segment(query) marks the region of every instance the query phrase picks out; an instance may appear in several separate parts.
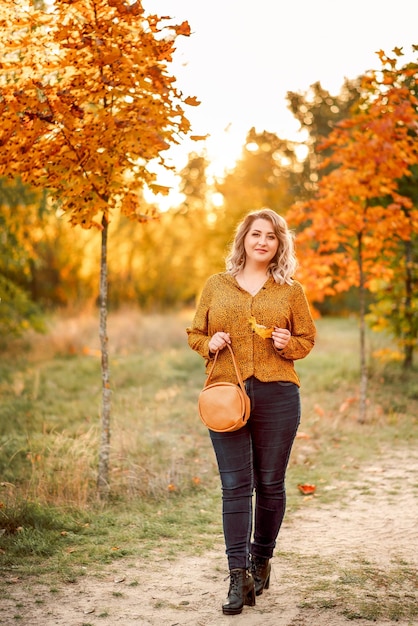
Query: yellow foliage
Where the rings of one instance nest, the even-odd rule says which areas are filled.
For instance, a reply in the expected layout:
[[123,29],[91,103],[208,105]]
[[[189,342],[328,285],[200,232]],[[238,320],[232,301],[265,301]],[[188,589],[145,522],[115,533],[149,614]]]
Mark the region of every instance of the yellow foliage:
[[400,362],[403,360],[404,356],[401,352],[397,350],[393,350],[389,348],[386,348],[372,352],[372,356],[378,360],[384,363],[393,362],[393,361]]

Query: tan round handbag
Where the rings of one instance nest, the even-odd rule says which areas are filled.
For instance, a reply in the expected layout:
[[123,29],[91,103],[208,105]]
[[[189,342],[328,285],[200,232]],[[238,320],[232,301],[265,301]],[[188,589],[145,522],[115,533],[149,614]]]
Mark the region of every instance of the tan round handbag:
[[211,368],[209,372],[204,386],[199,395],[198,402],[198,408],[200,417],[203,423],[211,430],[218,432],[228,432],[237,430],[245,425],[249,418],[251,409],[249,396],[247,395],[240,371],[236,362],[235,356],[230,345],[226,344],[230,352],[237,377],[238,384],[227,382],[217,382],[210,384],[210,380],[215,367],[217,358],[220,351],[217,351]]

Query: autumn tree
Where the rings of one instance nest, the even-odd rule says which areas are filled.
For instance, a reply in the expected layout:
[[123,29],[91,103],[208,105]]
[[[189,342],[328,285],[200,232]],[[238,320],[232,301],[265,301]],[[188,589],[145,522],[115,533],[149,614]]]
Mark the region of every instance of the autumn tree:
[[306,92],[287,92],[286,98],[289,109],[300,125],[300,133],[303,140],[302,144],[307,153],[301,161],[300,175],[296,179],[293,191],[295,196],[299,199],[310,197],[315,191],[320,178],[329,172],[330,164],[327,168],[322,167],[323,160],[329,156],[329,151],[325,149],[318,150],[318,146],[322,144],[339,122],[350,116],[350,110],[360,98],[360,78],[353,80],[345,80],[338,94],[334,95],[322,87],[321,82],[314,82]]
[[[374,299],[370,307],[367,319],[374,330],[383,331],[388,331],[396,338],[403,355],[403,366],[406,371],[413,366],[414,351],[418,344],[418,228],[417,219],[418,197],[418,163],[411,163],[407,173],[398,179],[398,190],[401,196],[409,199],[410,207],[407,203],[400,207],[404,214],[405,220],[409,223],[408,236],[400,238],[391,266],[393,274],[392,279],[388,281],[383,278],[374,280],[370,286]],[[386,63],[384,82],[387,86],[393,83],[408,90],[411,101],[418,102],[418,76],[417,65],[413,63],[405,67],[405,71],[396,72],[396,59],[387,57],[381,52],[382,61]],[[374,93],[375,81],[371,75],[368,91]],[[391,204],[393,198],[389,196],[380,200],[387,205]],[[410,134],[413,138],[417,127],[410,129]],[[417,119],[416,124],[418,124],[418,107],[416,107]],[[394,50],[398,55],[402,51]]]
[[108,353],[107,322],[107,242],[109,222],[117,209],[133,222],[144,222],[155,217],[141,204],[139,192],[145,185],[156,191],[165,191],[156,184],[158,166],[167,168],[164,152],[191,130],[183,110],[185,104],[197,105],[196,99],[185,97],[175,86],[175,78],[168,71],[178,36],[191,34],[187,21],[177,26],[169,18],[146,14],[140,1],[116,0],[55,0],[48,10],[38,8],[37,3],[26,0],[0,0],[0,42],[2,49],[0,108],[2,119],[0,134],[0,175],[11,177],[21,176],[24,182],[49,190],[61,212],[67,215],[71,225],[101,230],[100,295],[100,334],[102,361],[102,431],[99,457],[98,486],[100,495],[107,495],[109,488],[110,421],[111,393]]
[[[401,242],[410,241],[417,226],[418,208],[407,195],[403,194],[399,181],[411,176],[411,168],[418,163],[417,121],[417,97],[409,85],[411,78],[417,75],[417,63],[412,63],[398,70],[396,61],[381,52],[382,70],[366,74],[363,85],[364,97],[356,112],[334,129],[323,146],[331,151],[331,156],[324,161],[324,167],[331,165],[333,169],[319,181],[316,197],[308,202],[296,204],[288,216],[292,224],[303,227],[298,236],[299,249],[303,250],[304,263],[301,274],[312,299],[318,301],[326,295],[341,292],[355,286],[359,288],[361,382],[360,393],[360,421],[364,421],[366,412],[367,374],[365,354],[365,334],[366,292],[374,278],[390,282],[396,280],[394,268]],[[402,51],[394,51],[398,57]]]
[[216,188],[222,194],[224,201],[222,223],[225,234],[230,240],[235,224],[249,211],[268,206],[282,215],[295,198],[291,195],[289,178],[292,163],[296,160],[290,141],[280,139],[276,134],[266,131],[258,132],[253,128],[248,132],[241,156],[234,168],[225,175],[223,179],[218,181]]

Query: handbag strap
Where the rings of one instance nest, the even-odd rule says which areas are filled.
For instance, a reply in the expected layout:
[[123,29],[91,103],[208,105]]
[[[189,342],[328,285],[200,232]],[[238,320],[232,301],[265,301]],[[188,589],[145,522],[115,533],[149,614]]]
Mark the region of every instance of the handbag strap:
[[[242,390],[246,393],[245,387],[243,381],[242,376],[240,371],[233,351],[231,346],[227,343],[226,345],[230,352],[238,381],[238,383]],[[204,387],[208,386],[211,377],[217,360],[218,355],[220,351],[219,349],[215,352],[215,357],[205,382]]]

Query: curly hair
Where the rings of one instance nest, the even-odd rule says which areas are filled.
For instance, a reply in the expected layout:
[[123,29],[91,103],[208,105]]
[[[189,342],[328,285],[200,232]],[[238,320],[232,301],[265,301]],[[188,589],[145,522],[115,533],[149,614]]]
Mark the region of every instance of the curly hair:
[[294,246],[294,235],[289,229],[284,218],[269,208],[265,208],[248,213],[244,219],[238,225],[235,232],[235,236],[229,253],[226,258],[226,271],[235,277],[245,266],[246,258],[244,243],[245,238],[255,220],[260,219],[268,220],[272,224],[274,232],[278,239],[279,243],[277,253],[268,266],[268,273],[273,276],[274,280],[280,284],[293,284],[293,276],[298,264],[295,253]]

